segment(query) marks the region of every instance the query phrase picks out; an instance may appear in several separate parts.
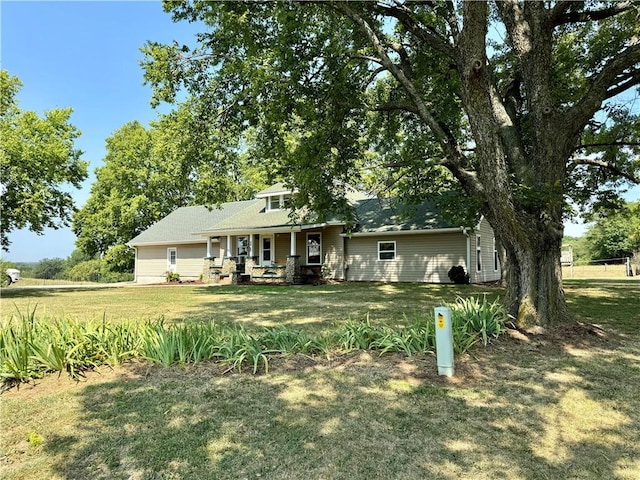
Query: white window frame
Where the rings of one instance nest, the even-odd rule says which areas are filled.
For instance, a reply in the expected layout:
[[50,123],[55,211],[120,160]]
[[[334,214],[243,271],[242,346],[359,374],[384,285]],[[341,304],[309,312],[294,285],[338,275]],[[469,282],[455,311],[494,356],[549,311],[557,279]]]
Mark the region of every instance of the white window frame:
[[[279,196],[269,196],[268,199],[268,210],[271,211],[275,211],[280,210],[281,200]],[[277,202],[277,207],[274,206],[273,202]]]
[[494,268],[494,272],[497,272],[499,269],[499,261],[497,245],[495,236],[494,238],[493,236],[493,256]]
[[[236,255],[239,256],[245,256],[249,255],[249,238],[250,237],[242,235],[244,236],[240,236],[236,237]],[[244,253],[240,253],[240,248],[242,239],[244,239],[245,244],[244,245]]]
[[287,208],[287,204],[291,199],[291,194],[282,194],[280,195],[274,195],[267,197],[267,211],[278,211]]
[[[321,265],[323,260],[322,251],[322,232],[310,232],[312,233],[307,233],[306,238],[306,265]],[[309,252],[310,248],[309,237],[313,235],[314,236],[318,235],[319,239],[319,249],[318,262],[311,262]]]
[[[167,248],[167,271],[172,273],[176,273],[177,271],[177,248],[175,247],[171,247]],[[172,252],[174,254],[173,263],[172,262],[171,256]]]
[[[260,235],[260,260],[262,265],[269,264],[273,264],[274,252],[274,235]],[[264,244],[264,240],[269,238],[270,242],[270,249],[268,249],[270,256],[268,260],[264,258],[264,251],[265,253]]]
[[[397,257],[397,242],[393,240],[394,241],[388,240],[383,241],[377,241],[377,249],[378,261],[395,261]],[[381,246],[384,244],[392,244],[394,249],[390,250],[386,249],[381,251]],[[392,258],[381,258],[381,254],[385,254],[392,253]]]
[[481,239],[481,235],[476,235],[476,272],[482,272],[482,258]]

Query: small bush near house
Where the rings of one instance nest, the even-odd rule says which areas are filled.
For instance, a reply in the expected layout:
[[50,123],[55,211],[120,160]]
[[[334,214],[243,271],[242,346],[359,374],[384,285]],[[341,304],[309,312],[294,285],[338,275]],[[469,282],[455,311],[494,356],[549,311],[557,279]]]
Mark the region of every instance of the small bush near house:
[[166,274],[165,279],[166,277],[166,282],[179,282],[180,280],[180,275],[177,273],[167,271]]
[[470,280],[469,275],[465,272],[464,267],[460,266],[453,266],[448,272],[448,276],[450,280],[456,284],[469,284]]

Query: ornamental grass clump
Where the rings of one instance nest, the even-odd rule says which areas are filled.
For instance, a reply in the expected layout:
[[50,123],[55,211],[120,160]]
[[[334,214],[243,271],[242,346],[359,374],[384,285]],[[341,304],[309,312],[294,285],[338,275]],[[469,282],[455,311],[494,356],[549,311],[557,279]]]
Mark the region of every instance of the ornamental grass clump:
[[485,347],[491,339],[496,338],[506,331],[506,323],[512,318],[497,298],[492,302],[489,302],[484,294],[481,302],[477,297],[469,297],[467,298],[457,297],[455,303],[452,307],[454,338],[454,347],[456,343],[456,335],[458,336],[459,346],[463,347],[466,343],[470,343],[467,349],[479,339]]
[[5,384],[25,382],[51,372],[66,372],[73,378],[77,379],[83,377],[85,372],[103,364],[116,364],[139,355],[139,338],[136,327],[126,324],[115,326],[110,325],[105,321],[77,321],[69,319],[35,318],[35,308],[26,313],[18,312],[0,326],[0,376]]
[[[328,355],[332,352],[350,352],[356,350],[369,350],[383,353],[400,353],[408,356],[435,351],[435,326],[433,316],[420,316],[411,321],[406,318],[398,325],[381,324],[373,325],[368,314],[364,321],[348,320],[344,326],[327,335],[313,336],[304,331],[281,326],[250,333],[239,325],[221,325],[212,321],[165,325],[163,319],[143,323],[125,322],[112,325],[104,318],[100,321],[78,321],[69,319],[35,318],[35,308],[25,314],[19,313],[0,325],[0,376],[4,385],[25,382],[51,372],[66,372],[74,379],[82,378],[85,372],[101,365],[115,365],[136,358],[166,366],[191,364],[206,361],[217,361],[231,365],[229,370],[241,371],[248,365],[254,374],[269,369],[269,356],[276,354]],[[505,324],[510,318],[498,300],[490,302],[485,298],[458,298],[452,306],[454,351],[460,355],[479,342],[485,345],[505,331]]]

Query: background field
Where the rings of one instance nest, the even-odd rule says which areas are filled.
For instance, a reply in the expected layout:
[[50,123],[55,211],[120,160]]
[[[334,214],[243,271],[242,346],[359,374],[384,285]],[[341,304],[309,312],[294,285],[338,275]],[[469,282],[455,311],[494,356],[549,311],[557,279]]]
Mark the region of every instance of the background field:
[[570,267],[562,267],[563,278],[568,279],[598,279],[602,278],[607,279],[639,279],[640,277],[636,276],[632,277],[627,277],[626,272],[626,266],[623,264],[615,264],[611,265],[603,264],[597,265],[581,265]]
[[[138,362],[98,371],[79,384],[55,375],[1,394],[0,477],[4,479],[213,479],[265,478],[274,479],[557,479],[635,479],[640,477],[640,300],[637,279],[566,280],[566,297],[580,321],[597,323],[599,327],[577,325],[537,336],[514,331],[493,345],[456,358],[456,375],[451,380],[438,376],[434,355],[406,356],[360,352],[317,359],[303,356],[274,358],[267,375],[222,374],[222,368],[210,362],[187,367],[161,368]],[[115,322],[128,318],[154,318],[162,314],[169,322],[190,322],[212,318],[225,322],[243,322],[250,329],[281,323],[314,331],[327,331],[349,318],[400,322],[405,315],[432,315],[432,307],[464,294],[501,295],[501,289],[456,286],[347,284],[312,287],[136,287],[71,290],[2,290],[2,316],[11,315],[11,309],[37,308],[48,314],[102,318]]]

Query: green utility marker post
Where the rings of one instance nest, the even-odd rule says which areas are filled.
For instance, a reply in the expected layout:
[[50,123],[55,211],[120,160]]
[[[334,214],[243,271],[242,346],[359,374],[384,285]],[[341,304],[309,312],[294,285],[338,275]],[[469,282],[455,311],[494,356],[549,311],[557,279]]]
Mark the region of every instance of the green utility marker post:
[[454,360],[453,343],[452,320],[451,309],[448,307],[437,307],[433,309],[435,314],[436,346],[438,374],[442,376],[446,376],[450,377],[454,375]]

